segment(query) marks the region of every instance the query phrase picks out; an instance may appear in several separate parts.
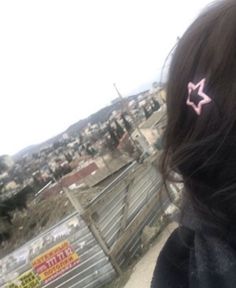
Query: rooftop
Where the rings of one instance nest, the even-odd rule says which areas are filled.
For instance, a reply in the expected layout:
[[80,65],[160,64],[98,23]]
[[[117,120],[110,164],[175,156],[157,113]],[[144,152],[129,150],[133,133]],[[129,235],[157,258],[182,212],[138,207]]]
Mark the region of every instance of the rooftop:
[[166,107],[162,106],[159,110],[153,113],[145,122],[141,123],[140,128],[143,129],[150,129],[155,127],[160,123],[166,120]]

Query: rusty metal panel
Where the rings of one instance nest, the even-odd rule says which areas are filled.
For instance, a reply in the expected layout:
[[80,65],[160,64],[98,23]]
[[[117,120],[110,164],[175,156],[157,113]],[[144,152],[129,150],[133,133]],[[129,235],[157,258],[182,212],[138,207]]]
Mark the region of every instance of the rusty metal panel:
[[[138,252],[141,246],[141,236],[143,228],[147,225],[151,225],[155,219],[161,216],[169,204],[169,200],[166,196],[159,198],[162,188],[161,177],[155,168],[149,163],[140,165],[136,163],[133,163],[128,167],[92,201],[87,208],[91,218],[92,224],[95,225],[101,238],[110,252],[116,246],[117,242],[120,247],[114,255],[117,262],[120,267],[127,263],[127,259],[132,259]],[[1,265],[0,276],[0,283],[1,287],[10,280],[28,270],[32,267],[31,263],[33,259],[62,241],[68,240],[72,248],[79,256],[79,262],[78,266],[73,267],[47,284],[40,286],[50,288],[70,287],[97,288],[105,284],[114,278],[116,273],[109,259],[104,253],[105,249],[92,233],[89,228],[90,223],[85,223],[77,213],[74,213],[50,229],[40,235],[6,257],[2,260],[3,264],[8,262],[9,265]],[[124,233],[126,233],[124,243],[119,241]],[[145,213],[141,218],[140,216],[145,209]],[[134,224],[135,229],[129,229]],[[152,199],[156,199],[154,203]]]
[[[135,219],[140,217],[140,215],[147,205],[153,198],[161,193],[162,185],[161,177],[155,168],[149,164],[150,163],[141,165],[135,167],[135,169],[127,169],[122,178],[115,182],[115,184],[108,189],[104,191],[104,195],[99,195],[105,199],[108,194],[109,198],[107,202],[103,202],[103,205],[96,205],[100,202],[98,197],[96,202],[91,205],[92,211],[96,211],[97,219],[96,224],[101,234],[101,236],[109,248],[113,247],[122,235],[124,230],[130,230],[129,226]],[[131,231],[129,240],[128,241],[117,256],[118,265],[122,265],[128,258],[132,258],[140,247],[140,240],[142,231],[145,226],[150,224],[158,217],[163,214],[164,208],[162,207],[169,205],[169,201],[165,197],[164,201],[157,202],[157,204],[149,213],[147,218],[139,226],[136,231]],[[126,218],[124,222],[125,213],[125,209],[127,209]]]
[[[87,287],[96,288],[108,282],[115,277],[116,273],[109,260],[84,222],[78,214],[74,213],[50,229],[29,242],[22,247],[1,260],[3,266],[0,272],[1,282],[1,287],[4,287],[6,283],[32,268],[32,260],[57,244],[67,240],[70,244],[73,250],[79,257],[79,264],[65,272],[47,284],[42,283],[41,287],[49,288],[64,287],[74,287],[83,288]],[[4,269],[4,263],[11,263],[12,268],[6,265]]]

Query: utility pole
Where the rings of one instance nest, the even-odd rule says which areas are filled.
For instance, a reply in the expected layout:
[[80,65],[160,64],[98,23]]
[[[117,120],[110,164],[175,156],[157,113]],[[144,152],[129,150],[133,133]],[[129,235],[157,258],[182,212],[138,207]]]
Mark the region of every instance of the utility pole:
[[[130,109],[125,100],[118,89],[115,83],[113,85],[121,101],[123,107],[123,111],[127,112],[131,119],[134,125],[135,131],[136,129],[142,142],[147,143],[147,141],[140,129],[138,125],[137,125],[132,113],[131,113]],[[133,140],[132,135],[130,135],[130,137],[135,146],[139,149],[136,144],[134,138]],[[143,151],[145,152],[149,154],[149,151]],[[147,145],[149,145],[148,143]]]

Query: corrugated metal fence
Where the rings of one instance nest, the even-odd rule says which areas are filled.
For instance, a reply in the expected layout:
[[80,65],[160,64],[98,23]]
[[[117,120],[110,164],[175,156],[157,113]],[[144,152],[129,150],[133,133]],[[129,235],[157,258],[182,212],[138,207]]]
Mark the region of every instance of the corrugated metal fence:
[[163,213],[169,204],[169,200],[166,194],[161,195],[162,189],[162,183],[159,174],[154,166],[148,162],[141,165],[135,165],[127,170],[119,181],[114,181],[113,185],[106,189],[82,212],[88,224],[94,225],[106,247],[108,255],[115,259],[117,265],[121,268],[128,258],[132,258],[140,247],[142,229],[147,225],[151,225],[154,220]]
[[[74,267],[46,285],[41,285],[40,287],[54,288],[65,287],[80,287],[87,288],[98,287],[102,284],[108,282],[113,279],[116,273],[109,261],[109,258],[106,256],[87,226],[77,213],[75,213],[57,225],[41,235],[37,238],[31,241],[1,260],[1,276],[0,274],[1,287],[11,287],[10,284],[4,285],[6,283],[12,283],[11,279],[15,279],[23,273],[30,270],[32,268],[31,261],[39,255],[65,240],[69,241],[73,249],[79,256],[79,265]],[[11,286],[15,288],[19,286]]]
[[[79,259],[79,264],[74,266],[70,263],[69,269],[62,271],[62,275],[56,277],[47,284],[43,281],[38,287],[57,288],[61,287],[98,288],[113,279],[117,273],[120,273],[126,261],[134,256],[140,248],[142,231],[145,226],[152,224],[155,219],[162,215],[164,210],[168,207],[169,203],[168,197],[164,193],[161,198],[162,185],[161,180],[157,171],[154,166],[150,163],[139,164],[133,163],[110,185],[99,194],[87,207],[83,208],[79,204],[76,192],[69,192],[72,201],[78,211],[58,224],[1,260],[0,279],[1,287],[9,287],[13,288],[22,287],[37,287],[35,286],[17,286],[16,282],[10,286],[12,279],[16,279],[26,271],[35,271],[32,261],[36,258],[65,240],[71,245],[74,255],[78,255]],[[46,267],[45,264],[39,263],[45,266],[37,268],[40,271]],[[47,257],[53,253],[48,252]],[[58,263],[57,269],[61,269]],[[40,261],[46,257],[42,256]]]

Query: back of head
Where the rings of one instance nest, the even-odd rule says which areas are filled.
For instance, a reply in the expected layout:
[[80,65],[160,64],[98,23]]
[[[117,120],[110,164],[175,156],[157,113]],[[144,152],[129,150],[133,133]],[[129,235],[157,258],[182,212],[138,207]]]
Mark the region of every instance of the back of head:
[[[214,4],[201,14],[180,40],[170,67],[167,89],[167,106],[168,122],[165,136],[162,169],[164,178],[168,178],[170,171],[175,171],[182,175],[187,194],[199,215],[210,217],[221,224],[233,225],[236,221],[236,0],[225,0]],[[193,108],[185,103],[188,97],[188,82],[198,83],[205,78],[204,92],[213,100],[202,107],[201,115],[196,114]]]

